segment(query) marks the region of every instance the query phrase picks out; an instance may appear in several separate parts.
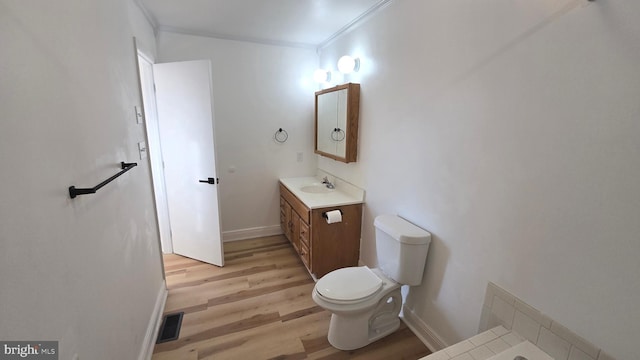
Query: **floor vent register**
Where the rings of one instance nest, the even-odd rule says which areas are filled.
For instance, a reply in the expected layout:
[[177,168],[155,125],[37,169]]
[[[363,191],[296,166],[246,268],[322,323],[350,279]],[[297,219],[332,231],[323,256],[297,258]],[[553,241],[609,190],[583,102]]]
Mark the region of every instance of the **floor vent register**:
[[159,331],[158,338],[156,344],[172,341],[178,339],[179,335],[184,312],[178,313],[165,315]]

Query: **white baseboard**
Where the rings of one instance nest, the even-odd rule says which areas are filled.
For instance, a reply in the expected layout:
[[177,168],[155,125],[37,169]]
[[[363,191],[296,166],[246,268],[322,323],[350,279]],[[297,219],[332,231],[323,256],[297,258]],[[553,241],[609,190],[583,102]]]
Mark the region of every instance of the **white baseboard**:
[[448,346],[444,340],[438,335],[420,318],[410,309],[406,307],[403,307],[403,313],[401,318],[404,322],[419,339],[433,352],[435,352],[445,348]]
[[140,353],[137,360],[149,360],[151,359],[157,337],[162,320],[162,316],[164,309],[168,293],[165,280],[163,281],[157,296],[154,308],[149,322]]
[[267,226],[236,230],[222,232],[223,241],[225,242],[249,239],[268,236],[279,235],[283,233],[280,225],[274,225],[270,226]]

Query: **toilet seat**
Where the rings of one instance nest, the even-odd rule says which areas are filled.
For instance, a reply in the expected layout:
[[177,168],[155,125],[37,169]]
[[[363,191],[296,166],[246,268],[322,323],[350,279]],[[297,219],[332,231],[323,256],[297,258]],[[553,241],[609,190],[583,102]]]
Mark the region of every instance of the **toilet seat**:
[[372,270],[365,266],[360,267],[349,267],[336,270],[331,272],[320,279],[316,284],[315,289],[318,294],[327,300],[336,303],[342,303],[346,304],[356,302],[376,294],[383,287],[383,281]]

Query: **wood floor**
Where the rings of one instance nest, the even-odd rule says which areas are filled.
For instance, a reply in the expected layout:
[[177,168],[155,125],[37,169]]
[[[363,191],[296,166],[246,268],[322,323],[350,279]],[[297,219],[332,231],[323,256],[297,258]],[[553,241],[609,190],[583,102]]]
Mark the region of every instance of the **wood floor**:
[[166,278],[169,291],[164,314],[185,311],[179,339],[155,346],[153,360],[175,359],[183,360],[207,359],[327,359],[417,359],[431,353],[403,323],[400,329],[393,334],[364,348],[353,351],[341,351],[331,347],[326,338],[331,314],[317,306],[311,297],[314,282],[286,239],[282,235],[263,238],[225,243],[225,266],[221,268],[176,255],[164,255]]

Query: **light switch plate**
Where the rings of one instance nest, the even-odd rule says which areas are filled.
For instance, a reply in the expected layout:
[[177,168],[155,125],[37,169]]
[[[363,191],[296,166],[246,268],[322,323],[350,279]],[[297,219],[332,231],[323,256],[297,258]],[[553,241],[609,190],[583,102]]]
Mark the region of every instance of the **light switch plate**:
[[139,142],[138,145],[140,160],[142,160],[146,158],[147,156],[147,147],[145,142]]
[[143,115],[141,109],[137,106],[134,107],[136,119],[137,124],[142,124],[143,122]]

